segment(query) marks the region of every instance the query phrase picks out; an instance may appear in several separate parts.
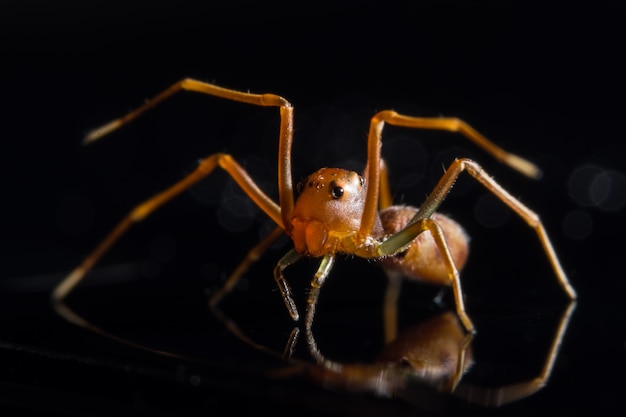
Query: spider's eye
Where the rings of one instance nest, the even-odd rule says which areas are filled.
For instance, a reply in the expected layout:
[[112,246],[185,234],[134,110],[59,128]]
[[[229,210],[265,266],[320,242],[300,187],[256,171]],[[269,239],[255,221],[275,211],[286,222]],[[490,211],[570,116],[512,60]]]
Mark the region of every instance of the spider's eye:
[[340,186],[334,182],[332,182],[331,185],[330,193],[333,198],[338,199],[342,197],[344,193],[344,189]]
[[364,176],[359,175],[359,182],[360,186],[363,186],[365,182],[364,178],[362,177]]

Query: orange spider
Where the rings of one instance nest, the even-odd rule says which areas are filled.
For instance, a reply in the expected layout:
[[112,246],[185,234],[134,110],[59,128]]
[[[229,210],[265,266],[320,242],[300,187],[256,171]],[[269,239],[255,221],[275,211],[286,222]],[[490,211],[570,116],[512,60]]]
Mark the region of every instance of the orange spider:
[[[500,148],[463,121],[453,118],[422,118],[399,114],[393,111],[381,111],[372,117],[368,136],[367,163],[363,175],[339,168],[321,168],[297,186],[300,194],[295,201],[292,181],[291,154],[293,131],[293,107],[287,100],[277,95],[240,92],[191,79],[184,79],[168,88],[135,110],[92,131],[85,138],[85,142],[92,142],[122,126],[181,90],[193,91],[253,105],[278,107],[280,111],[280,125],[278,159],[278,204],[268,197],[229,154],[215,153],[202,160],[194,171],[175,184],[135,207],[86,258],[76,269],[55,288],[52,298],[54,304],[68,319],[80,323],[84,322],[69,310],[63,301],[95,263],[128,228],[212,172],[218,166],[226,171],[242,189],[278,226],[252,249],[222,287],[211,297],[210,304],[214,308],[255,260],[283,233],[293,240],[294,248],[281,258],[274,270],[274,276],[291,317],[298,321],[299,313],[283,273],[286,268],[305,256],[321,258],[320,265],[312,280],[305,325],[310,334],[318,294],[339,252],[379,261],[391,278],[387,299],[394,299],[399,275],[410,278],[452,287],[458,316],[468,332],[475,332],[474,327],[465,310],[459,275],[468,255],[468,239],[461,226],[451,219],[435,212],[464,170],[499,198],[534,229],[562,288],[572,300],[577,297],[564,272],[538,215],[511,195],[497,183],[473,160],[463,158],[453,161],[431,193],[419,208],[392,205],[386,167],[381,157],[382,133],[385,124],[421,129],[436,129],[458,132],[500,161],[530,177],[538,177],[541,173],[535,165]],[[385,307],[386,322],[394,321],[392,308]]]

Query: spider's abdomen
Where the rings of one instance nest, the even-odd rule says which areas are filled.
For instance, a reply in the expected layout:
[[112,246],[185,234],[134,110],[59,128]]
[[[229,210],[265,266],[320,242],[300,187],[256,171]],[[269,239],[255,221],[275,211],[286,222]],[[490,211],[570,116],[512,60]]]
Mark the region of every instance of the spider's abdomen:
[[[442,260],[441,254],[430,232],[426,231],[416,237],[407,250],[388,257],[382,260],[383,267],[395,269],[407,277],[439,285],[450,285],[451,283],[446,267]],[[435,212],[430,218],[438,223],[442,230],[456,266],[460,270],[465,264],[469,251],[469,238],[465,231],[458,223],[446,216]],[[394,234],[402,230],[419,209],[409,206],[392,206],[380,211],[382,224],[386,234]]]

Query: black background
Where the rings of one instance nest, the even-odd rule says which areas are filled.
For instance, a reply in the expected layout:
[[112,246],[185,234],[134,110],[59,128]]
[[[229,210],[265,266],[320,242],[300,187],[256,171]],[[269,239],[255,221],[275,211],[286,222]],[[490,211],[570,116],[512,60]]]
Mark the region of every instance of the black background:
[[[48,306],[47,294],[131,207],[191,171],[198,159],[220,150],[234,154],[270,193],[274,192],[277,113],[184,92],[100,143],[85,147],[80,144],[86,131],[126,112],[183,77],[192,77],[235,89],[281,94],[296,106],[294,168],[296,179],[323,165],[362,166],[369,116],[386,107],[414,115],[461,117],[498,144],[539,164],[545,174],[539,182],[523,178],[456,136],[388,129],[384,147],[399,201],[418,204],[453,157],[468,156],[477,160],[516,196],[540,214],[580,299],[549,385],[533,397],[492,412],[517,415],[548,409],[568,413],[608,412],[623,408],[618,393],[623,391],[623,276],[622,269],[624,200],[623,65],[624,7],[618,2],[518,6],[515,2],[296,2],[231,1],[227,3],[172,2],[4,2],[1,15],[2,63],[2,232],[0,236],[2,305],[2,364],[0,402],[9,415],[37,411],[42,414],[87,415],[141,410],[168,415],[259,412],[364,415],[423,412],[420,405],[324,390],[305,380],[265,380],[257,370],[286,365],[231,338],[210,316],[204,305],[205,292],[216,288],[267,226],[267,220],[242,199],[223,173],[216,174],[132,230],[98,266],[91,282],[73,300],[102,323],[150,346],[203,358],[204,363],[162,357],[127,347],[61,321]],[[441,209],[463,223],[473,238],[471,259],[463,275],[468,310],[480,330],[477,341],[500,362],[538,369],[542,359],[522,358],[529,341],[551,332],[533,332],[532,325],[551,327],[566,304],[533,234],[511,214],[489,226],[481,223],[480,207],[492,207],[488,219],[498,219],[502,212],[473,180],[463,178]],[[384,281],[373,266],[346,260],[333,274],[324,290],[328,313],[320,316],[320,338],[348,360],[370,358],[372,345],[365,321],[378,327],[379,296]],[[259,277],[227,299],[228,310],[262,341],[278,351],[291,326],[270,276],[274,262],[289,247],[285,242],[250,272]],[[525,330],[501,332],[496,324],[507,317]],[[291,278],[302,303],[307,279]],[[195,374],[204,376],[199,386],[188,383]],[[507,337],[510,352],[496,348]],[[310,274],[315,264],[305,264],[303,274]]]

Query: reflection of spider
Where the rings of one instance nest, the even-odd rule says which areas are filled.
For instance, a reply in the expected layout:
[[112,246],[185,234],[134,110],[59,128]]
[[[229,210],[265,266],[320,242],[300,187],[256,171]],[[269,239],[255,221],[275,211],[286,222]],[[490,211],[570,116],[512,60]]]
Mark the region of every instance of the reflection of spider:
[[[441,313],[403,329],[392,337],[373,362],[365,363],[354,363],[338,362],[324,356],[317,346],[313,337],[308,337],[308,347],[317,364],[304,366],[296,364],[294,370],[301,369],[316,382],[325,387],[345,390],[371,392],[379,396],[398,397],[420,405],[427,394],[431,400],[434,393],[426,388],[452,394],[469,402],[491,407],[497,407],[529,396],[541,389],[549,380],[570,320],[576,305],[572,300],[562,313],[546,355],[538,374],[529,379],[505,385],[489,387],[477,385],[461,380],[474,362],[471,344],[473,335],[464,333],[457,318],[450,311]],[[295,345],[295,341],[289,340],[290,345]],[[297,337],[297,333],[292,333],[293,338]]]
[[274,271],[274,276],[292,318],[297,321],[299,314],[283,271],[304,256],[321,257],[320,265],[312,281],[306,320],[307,330],[312,326],[315,301],[321,287],[333,266],[337,254],[345,253],[380,261],[392,278],[401,275],[429,282],[452,286],[457,312],[466,330],[473,333],[474,327],[465,310],[458,270],[465,262],[468,251],[468,240],[462,228],[455,221],[435,212],[461,173],[465,170],[519,215],[535,230],[562,287],[572,300],[576,296],[560,264],[539,217],[500,186],[474,160],[457,159],[448,168],[433,191],[419,208],[392,205],[386,167],[381,157],[382,132],[385,123],[417,129],[438,129],[458,132],[496,158],[530,177],[539,177],[539,170],[530,162],[504,151],[461,120],[446,118],[421,118],[403,115],[390,111],[380,111],[371,120],[368,141],[368,155],[364,175],[338,168],[322,168],[298,184],[299,197],[294,201],[291,164],[291,153],[293,130],[293,107],[288,101],[278,95],[244,93],[186,78],[175,84],[132,112],[89,133],[85,142],[91,142],[127,123],[180,90],[192,91],[259,106],[274,106],[280,109],[280,123],[278,162],[279,203],[272,201],[255,183],[241,166],[229,154],[217,153],[205,158],[193,172],[172,186],[135,207],[94,250],[54,291],[53,300],[58,307],[64,306],[62,301],[110,246],[134,223],[142,220],[158,208],[212,172],[218,166],[225,170],[244,191],[278,226],[253,248],[223,286],[210,300],[214,307],[259,256],[284,232],[293,240],[295,247],[280,259]]

